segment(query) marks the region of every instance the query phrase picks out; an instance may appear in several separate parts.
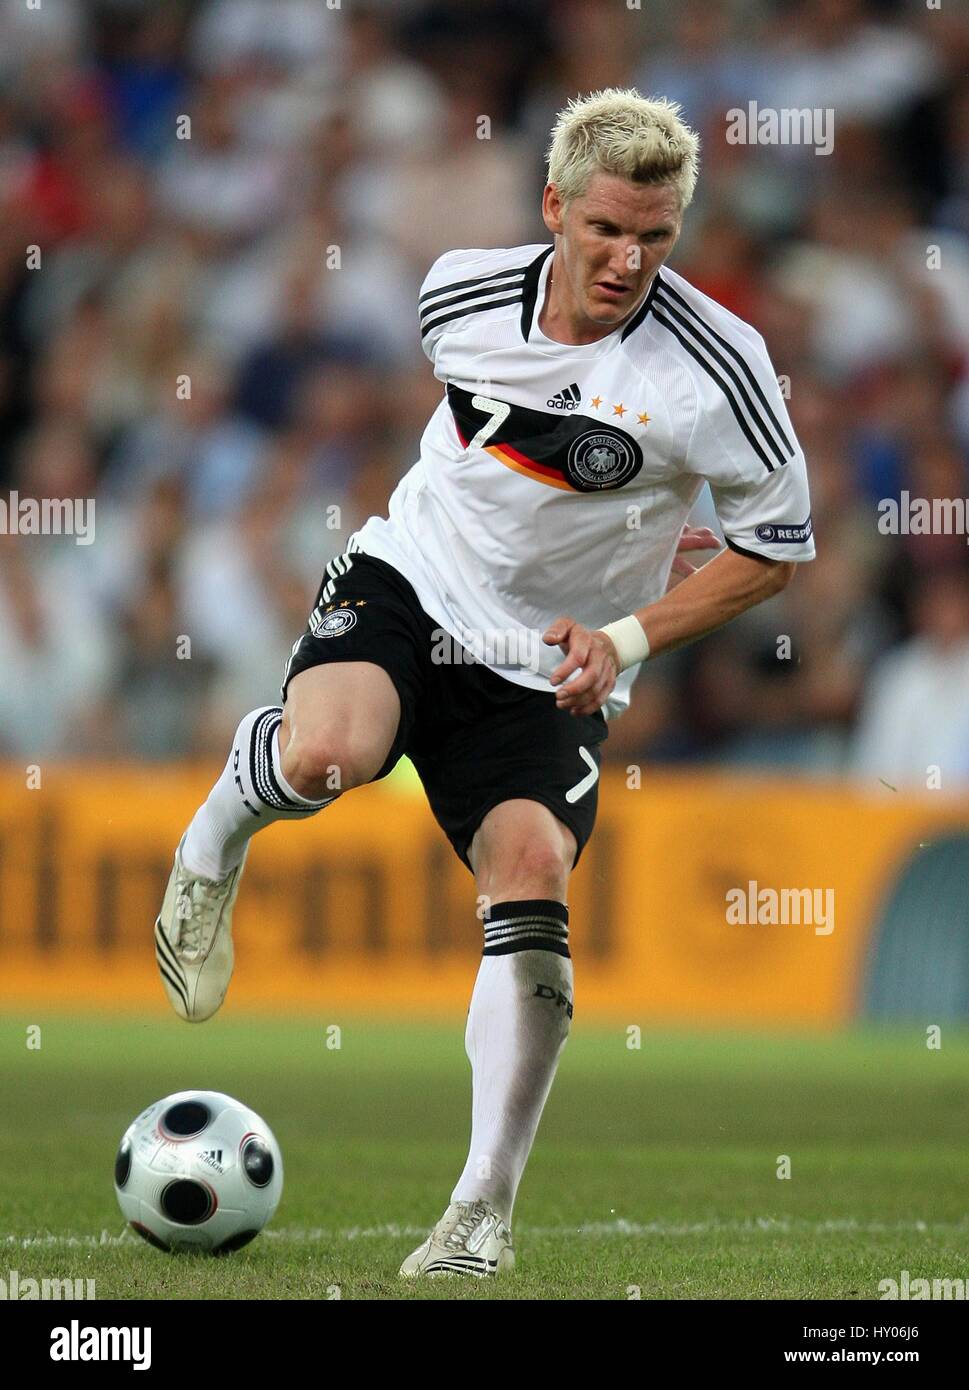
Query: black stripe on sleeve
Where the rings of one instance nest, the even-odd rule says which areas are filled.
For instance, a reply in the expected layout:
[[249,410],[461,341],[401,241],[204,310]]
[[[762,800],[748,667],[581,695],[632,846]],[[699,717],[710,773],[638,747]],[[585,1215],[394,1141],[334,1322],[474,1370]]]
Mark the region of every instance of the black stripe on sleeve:
[[793,456],[795,451],[773,411],[748,363],[734,345],[721,335],[676,291],[664,281],[663,286],[664,294],[677,303],[699,323],[711,337],[733,356],[742,369],[758,399],[766,412],[789,456]]
[[429,320],[422,328],[422,336],[426,336],[431,329],[474,313],[510,304],[520,303],[520,292],[506,298],[484,302],[485,303],[467,305],[449,314]]
[[419,298],[418,303],[421,304],[440,295],[470,287],[480,286],[491,280],[501,277],[524,276],[527,272],[528,266],[496,270],[464,280],[449,283],[424,292]]
[[690,333],[697,344],[717,362],[733,383],[751,418],[777,462],[782,465],[787,461],[781,448],[752,400],[738,374],[731,364],[704,335],[699,328],[676,309],[663,295],[656,299],[656,309],[661,308],[681,325],[686,332]]
[[507,293],[520,290],[523,277],[519,272],[515,277],[503,276],[496,282],[471,291],[463,291],[456,293],[427,306],[421,313],[422,331],[426,331],[423,325],[440,310],[457,303],[471,303],[490,294]]
[[665,327],[721,388],[742,431],[752,448],[769,472],[774,472],[774,465],[752,432],[728,384],[707,359],[700,354],[696,349],[679,331],[661,310],[660,300],[654,302],[652,310],[654,319]]

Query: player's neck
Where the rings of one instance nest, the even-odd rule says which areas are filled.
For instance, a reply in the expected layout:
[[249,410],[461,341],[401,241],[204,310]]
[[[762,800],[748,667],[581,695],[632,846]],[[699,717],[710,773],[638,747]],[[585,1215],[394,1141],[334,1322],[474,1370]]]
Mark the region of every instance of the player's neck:
[[580,346],[597,342],[621,329],[638,310],[642,302],[642,297],[623,319],[610,325],[597,324],[583,315],[575,301],[567,276],[561,271],[556,278],[555,257],[553,253],[543,304],[538,316],[538,326],[545,336],[562,344]]

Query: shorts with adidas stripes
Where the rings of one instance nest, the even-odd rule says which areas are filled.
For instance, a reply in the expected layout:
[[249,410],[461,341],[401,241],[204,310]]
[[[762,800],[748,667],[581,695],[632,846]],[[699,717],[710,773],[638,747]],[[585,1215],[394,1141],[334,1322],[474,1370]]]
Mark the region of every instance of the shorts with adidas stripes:
[[410,757],[420,777],[434,815],[462,862],[470,869],[467,850],[482,819],[495,806],[509,799],[528,798],[546,806],[575,834],[578,859],[592,831],[596,815],[601,744],[608,735],[603,713],[576,717],[556,707],[555,695],[519,686],[471,658],[450,664],[432,661],[432,650],[440,652],[442,628],[424,611],[411,584],[395,568],[379,558],[357,551],[330,563],[306,631],[294,647],[281,688],[284,704],[290,681],[302,671],[330,662],[372,662],[388,672],[401,700],[401,719],[394,742],[374,781],[386,776],[404,753]]

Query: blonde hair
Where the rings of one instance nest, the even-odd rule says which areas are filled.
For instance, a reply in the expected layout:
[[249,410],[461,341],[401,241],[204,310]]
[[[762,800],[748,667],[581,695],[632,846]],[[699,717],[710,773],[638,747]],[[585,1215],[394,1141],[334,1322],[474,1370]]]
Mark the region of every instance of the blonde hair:
[[548,181],[555,185],[564,203],[583,195],[592,175],[599,170],[647,185],[671,184],[676,187],[684,210],[693,198],[699,164],[699,136],[681,120],[681,106],[663,98],[645,98],[635,89],[608,88],[583,97],[573,98],[557,117],[547,153]]

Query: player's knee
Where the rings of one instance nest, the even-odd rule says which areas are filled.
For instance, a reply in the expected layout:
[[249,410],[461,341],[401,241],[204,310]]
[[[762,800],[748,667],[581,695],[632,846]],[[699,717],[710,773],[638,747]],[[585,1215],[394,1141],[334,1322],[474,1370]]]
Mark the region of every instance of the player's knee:
[[571,855],[567,854],[565,845],[560,838],[535,837],[535,839],[517,844],[503,866],[501,876],[518,897],[560,899],[564,896],[571,865]]
[[313,735],[298,735],[291,737],[282,754],[281,763],[284,777],[299,795],[315,800],[360,786],[372,780],[383,761],[361,741],[348,736],[321,732]]

